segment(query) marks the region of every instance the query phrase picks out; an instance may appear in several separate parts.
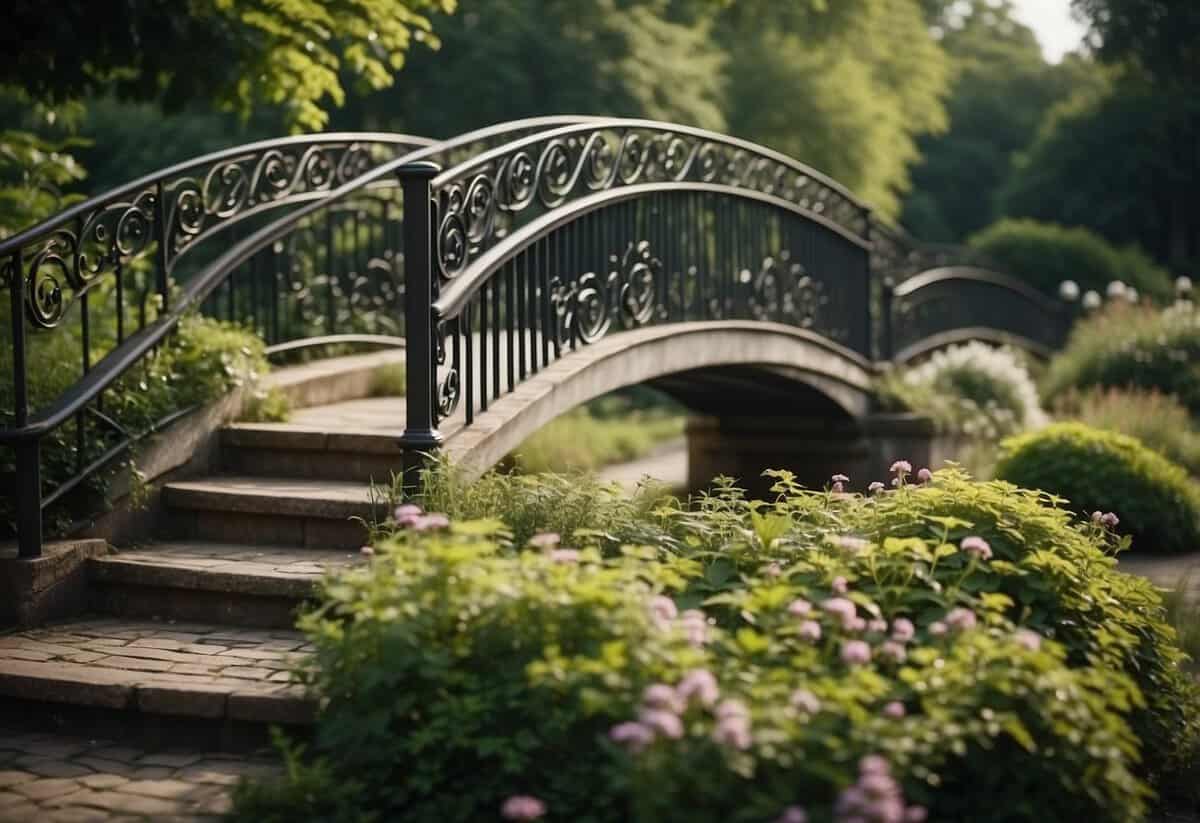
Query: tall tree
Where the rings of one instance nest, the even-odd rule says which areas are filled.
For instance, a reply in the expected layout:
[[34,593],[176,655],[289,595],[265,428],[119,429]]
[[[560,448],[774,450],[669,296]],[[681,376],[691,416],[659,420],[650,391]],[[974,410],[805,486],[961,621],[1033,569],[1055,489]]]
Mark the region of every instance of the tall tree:
[[1014,155],[1029,146],[1047,109],[1087,81],[1089,69],[1081,57],[1068,57],[1061,66],[1048,65],[1032,31],[1014,19],[1011,1],[974,0],[968,4],[957,3],[943,9],[935,20],[942,34],[941,43],[951,58],[953,89],[947,103],[950,127],[944,134],[923,138],[919,144],[923,159],[913,170],[913,189],[904,205],[904,223],[919,236],[944,241],[961,240],[996,219],[998,192],[1008,177]]

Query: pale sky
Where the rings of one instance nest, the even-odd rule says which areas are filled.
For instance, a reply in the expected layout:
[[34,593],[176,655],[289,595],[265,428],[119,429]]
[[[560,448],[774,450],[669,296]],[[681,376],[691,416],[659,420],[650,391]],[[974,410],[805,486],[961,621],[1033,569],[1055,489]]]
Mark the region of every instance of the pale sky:
[[1064,54],[1078,47],[1084,35],[1084,27],[1069,16],[1070,0],[1014,0],[1017,18],[1033,29],[1039,40],[1046,58],[1052,62],[1059,62]]

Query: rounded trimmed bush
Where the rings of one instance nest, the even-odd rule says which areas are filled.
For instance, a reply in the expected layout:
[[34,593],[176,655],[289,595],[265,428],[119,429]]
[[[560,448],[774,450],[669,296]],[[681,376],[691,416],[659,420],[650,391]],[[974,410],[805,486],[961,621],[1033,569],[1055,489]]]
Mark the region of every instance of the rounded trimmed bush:
[[1132,536],[1135,546],[1143,551],[1182,552],[1200,549],[1200,490],[1183,469],[1130,437],[1072,422],[1054,424],[1041,431],[1003,440],[995,476],[1026,488],[1039,489],[1067,499],[1073,509],[1085,515],[1094,511],[1115,513],[1120,519],[1119,531]]
[[1110,282],[1119,281],[1136,288],[1140,294],[1163,301],[1169,300],[1173,294],[1172,280],[1168,272],[1154,264],[1144,253],[1134,247],[1121,249],[1113,246],[1100,236],[1085,228],[1063,226],[1026,219],[1003,219],[970,238],[968,243],[1008,273],[1021,279],[1050,296],[1057,296],[1061,282],[1068,280],[1076,281],[1082,291],[1094,290],[1104,295]]
[[1095,387],[1155,390],[1177,397],[1194,415],[1200,417],[1200,310],[1188,303],[1180,303],[1165,310],[1115,306],[1076,325],[1067,346],[1052,361],[1042,382],[1043,395],[1048,399],[1058,398],[1074,390],[1084,390]]
[[1080,393],[1070,393],[1057,405],[1057,416],[1063,419],[1072,419],[1096,428],[1114,431],[1133,437],[1187,470],[1195,477],[1200,478],[1200,432],[1189,412],[1175,397],[1155,391],[1094,388]]

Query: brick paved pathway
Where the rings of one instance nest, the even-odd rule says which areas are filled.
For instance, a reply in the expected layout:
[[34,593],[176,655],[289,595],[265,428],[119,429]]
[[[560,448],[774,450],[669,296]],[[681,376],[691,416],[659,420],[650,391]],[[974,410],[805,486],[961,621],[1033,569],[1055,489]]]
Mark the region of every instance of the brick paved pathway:
[[280,768],[268,753],[247,756],[224,753],[201,753],[179,750],[147,752],[106,741],[82,739],[61,735],[15,733],[0,730],[0,822],[5,823],[80,823],[87,821],[211,821],[228,811],[232,789],[241,778],[276,775]]

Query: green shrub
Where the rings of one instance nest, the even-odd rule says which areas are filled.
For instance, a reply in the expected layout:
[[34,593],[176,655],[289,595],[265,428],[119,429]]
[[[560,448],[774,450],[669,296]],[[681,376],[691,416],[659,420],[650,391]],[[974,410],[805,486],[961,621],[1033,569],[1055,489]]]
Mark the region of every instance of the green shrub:
[[604,466],[633,460],[648,454],[663,443],[680,436],[683,432],[684,420],[681,416],[656,412],[631,411],[624,417],[609,416],[597,417],[587,408],[579,408],[561,416],[540,429],[526,440],[509,458],[516,469],[527,473],[551,472],[590,471]]
[[1175,463],[1186,468],[1194,477],[1200,477],[1200,434],[1187,409],[1172,397],[1155,391],[1131,391],[1116,389],[1092,389],[1085,392],[1068,394],[1060,402],[1056,410],[1058,417],[1074,419],[1094,428],[1111,430],[1133,437]]
[[1120,281],[1136,288],[1141,295],[1167,302],[1173,295],[1172,281],[1168,272],[1155,264],[1137,248],[1118,249],[1093,232],[1083,228],[1071,228],[1025,219],[1003,219],[968,239],[969,244],[1008,273],[1021,279],[1048,295],[1057,296],[1060,283],[1066,280],[1076,281],[1081,290],[1094,290],[1104,295],[1109,282]]
[[1100,387],[1154,390],[1177,397],[1196,416],[1200,416],[1200,311],[1185,302],[1161,311],[1148,308],[1115,307],[1077,324],[1065,349],[1054,358],[1042,382],[1043,395],[1048,399],[1059,398],[1071,391]]
[[[131,433],[146,432],[171,413],[209,402],[240,386],[257,387],[257,380],[269,370],[261,338],[236,326],[198,316],[184,317],[177,329],[155,353],[120,377],[104,395],[104,414]],[[78,373],[62,366],[79,358],[79,344],[70,333],[56,331],[35,336],[37,343],[30,348],[28,366],[31,407],[47,407],[78,379]],[[78,466],[94,460],[115,443],[112,431],[92,423],[85,429],[84,455],[78,453],[75,422],[61,427],[41,441],[42,481],[48,490],[74,475]],[[116,461],[90,478],[72,499],[50,512],[49,523],[51,532],[105,508],[107,487],[117,472],[130,464],[128,459]],[[0,358],[0,426],[12,426],[14,403],[10,358]],[[260,407],[251,402],[251,411],[277,417],[286,413],[286,407],[263,391]],[[11,497],[0,498],[0,522],[11,528],[13,514]],[[7,449],[0,451],[0,473],[15,471],[13,453]]]
[[[561,550],[548,535],[527,546],[498,521],[468,521],[440,530],[424,520],[380,543],[370,566],[341,572],[323,585],[323,605],[301,621],[317,649],[304,674],[322,705],[312,759],[284,784],[240,793],[240,819],[273,820],[272,801],[295,819],[401,819],[412,821],[492,820],[512,795],[534,795],[548,806],[547,819],[577,821],[766,821],[800,805],[817,822],[851,817],[863,791],[893,806],[925,807],[930,820],[1014,821],[1143,820],[1149,779],[1184,766],[1197,726],[1195,686],[1183,675],[1157,593],[1148,582],[1115,571],[1113,535],[1091,522],[1076,525],[1044,495],[945,471],[923,487],[905,486],[872,498],[800,490],[781,472],[774,502],[748,501],[726,483],[688,508],[664,501],[649,511],[616,507],[594,486],[552,485],[545,498],[597,497],[605,512]],[[641,548],[613,539],[631,515],[642,521]],[[528,525],[530,507],[521,500],[494,509],[503,519]],[[341,776],[361,787],[331,801]],[[617,728],[646,746],[614,741]]]
[[1046,424],[1046,417],[1041,409],[1036,386],[1021,356],[1010,348],[996,348],[977,341],[937,351],[922,363],[890,372],[878,380],[877,391],[886,405],[920,413],[932,418],[942,430],[990,440]]
[[1184,552],[1200,549],[1200,489],[1183,469],[1130,437],[1072,422],[1055,424],[1039,432],[1018,436],[1003,442],[996,476],[1023,487],[1040,489],[1066,499],[1074,510],[1085,515],[1091,511],[1112,512],[1120,518],[1120,530],[1132,537],[1136,546],[1143,551]]

